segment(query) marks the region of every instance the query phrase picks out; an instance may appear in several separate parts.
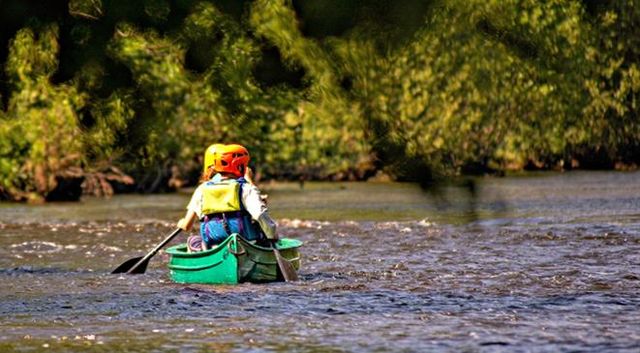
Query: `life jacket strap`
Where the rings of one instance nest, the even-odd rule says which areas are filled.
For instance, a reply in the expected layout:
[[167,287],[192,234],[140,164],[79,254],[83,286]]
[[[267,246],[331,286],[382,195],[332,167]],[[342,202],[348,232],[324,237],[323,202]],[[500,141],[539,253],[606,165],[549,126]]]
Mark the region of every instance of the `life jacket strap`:
[[226,212],[209,214],[204,216],[204,221],[206,222],[212,220],[216,220],[220,221],[225,219],[228,218],[236,218],[244,216],[244,212],[242,211],[229,211],[231,212]]
[[224,230],[229,236],[231,233],[230,227],[225,213],[222,213],[222,218],[223,222],[222,222]]

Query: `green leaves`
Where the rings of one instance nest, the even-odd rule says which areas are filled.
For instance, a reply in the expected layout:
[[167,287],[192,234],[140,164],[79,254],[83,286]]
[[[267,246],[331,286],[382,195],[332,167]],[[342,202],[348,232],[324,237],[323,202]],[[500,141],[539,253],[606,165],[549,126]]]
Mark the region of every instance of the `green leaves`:
[[[0,116],[0,194],[45,196],[56,185],[55,178],[77,168],[89,173],[118,165],[144,183],[161,185],[171,179],[195,179],[203,149],[214,142],[239,142],[250,148],[254,165],[264,177],[358,179],[382,169],[398,179],[419,180],[445,175],[539,168],[596,167],[638,163],[640,152],[640,125],[637,118],[640,86],[640,9],[631,2],[586,3],[566,0],[540,1],[493,0],[487,1],[409,2],[411,9],[378,1],[367,5],[349,4],[328,10],[325,4],[294,4],[284,0],[237,2],[148,0],[125,3],[71,0],[59,26],[47,17],[25,20],[8,41],[3,95],[8,104]],[[322,20],[334,12],[335,18]]]
[[27,28],[20,30],[10,42],[10,54],[7,60],[5,69],[8,77],[12,85],[18,89],[22,89],[25,85],[29,85],[41,77],[49,78],[57,67],[59,46],[58,45],[58,29],[57,25],[47,25],[41,27],[39,32],[35,33],[33,29]]
[[15,88],[10,98],[3,128],[0,132],[0,139],[9,142],[3,146],[0,156],[0,163],[3,173],[2,188],[10,191],[24,193],[31,199],[45,196],[57,186],[56,177],[82,164],[82,135],[78,122],[79,111],[85,106],[86,96],[82,94],[73,86],[63,84],[54,86],[49,80],[57,66],[58,44],[57,40],[58,28],[54,25],[42,26],[39,34],[28,28],[20,30],[11,44],[7,65],[7,72],[12,84]]

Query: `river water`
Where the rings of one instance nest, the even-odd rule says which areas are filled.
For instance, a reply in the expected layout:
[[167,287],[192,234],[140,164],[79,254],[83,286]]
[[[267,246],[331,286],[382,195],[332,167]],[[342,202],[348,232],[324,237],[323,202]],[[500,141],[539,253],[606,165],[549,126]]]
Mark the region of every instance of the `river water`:
[[110,275],[111,270],[128,258],[143,255],[172,231],[188,200],[188,192],[166,195],[126,195],[105,199],[88,198],[79,203],[62,203],[42,205],[0,204],[0,352],[22,351],[266,352],[640,352],[640,173],[577,172],[516,177],[469,179],[425,191],[415,184],[387,183],[306,183],[303,190],[296,184],[262,185],[268,194],[271,212],[279,222],[281,235],[304,240],[301,282],[226,286],[186,285],[171,283],[166,268],[167,254],[155,255],[145,275]]

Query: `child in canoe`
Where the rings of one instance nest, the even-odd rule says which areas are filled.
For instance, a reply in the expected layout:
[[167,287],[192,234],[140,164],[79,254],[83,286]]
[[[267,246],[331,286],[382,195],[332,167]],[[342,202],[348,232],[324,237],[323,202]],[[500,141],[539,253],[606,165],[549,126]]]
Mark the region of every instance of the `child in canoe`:
[[[220,243],[233,233],[237,233],[249,240],[261,241],[278,239],[276,232],[276,224],[269,214],[265,203],[261,197],[260,192],[251,179],[252,173],[248,166],[249,154],[246,148],[237,144],[213,144],[206,149],[204,159],[205,163],[200,185],[196,188],[188,205],[186,215],[178,223],[178,227],[187,232],[191,229],[196,218],[200,221],[200,237],[191,237],[188,242],[189,251],[196,251],[208,249]],[[201,239],[201,246],[197,244]]]

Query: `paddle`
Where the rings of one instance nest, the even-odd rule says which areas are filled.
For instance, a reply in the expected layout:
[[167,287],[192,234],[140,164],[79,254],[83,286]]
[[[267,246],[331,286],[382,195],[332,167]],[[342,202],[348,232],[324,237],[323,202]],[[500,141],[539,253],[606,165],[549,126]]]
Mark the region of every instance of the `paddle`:
[[[271,240],[271,246],[275,256],[279,269],[282,274],[285,281],[298,281],[298,276],[296,271],[292,264],[282,256],[276,246],[276,240]],[[250,183],[255,185],[253,178],[253,172],[251,168],[247,167],[245,174],[245,180]]]
[[181,227],[177,229],[160,243],[152,250],[148,254],[143,257],[138,257],[127,260],[115,269],[112,274],[124,273],[131,274],[141,274],[145,272],[149,261],[156,253],[182,231]]
[[286,259],[282,256],[276,246],[276,241],[272,239],[271,243],[272,249],[276,258],[277,263],[285,281],[289,282],[290,281],[298,281],[298,276],[296,271],[292,264]]

